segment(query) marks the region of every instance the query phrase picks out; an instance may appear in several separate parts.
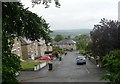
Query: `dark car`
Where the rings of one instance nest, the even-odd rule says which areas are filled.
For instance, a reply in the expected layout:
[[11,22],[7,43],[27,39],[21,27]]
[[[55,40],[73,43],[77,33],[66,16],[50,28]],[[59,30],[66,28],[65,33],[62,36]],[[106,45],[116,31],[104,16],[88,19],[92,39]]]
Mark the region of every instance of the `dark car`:
[[86,64],[86,58],[83,56],[78,56],[76,59],[76,63],[77,65],[80,64]]

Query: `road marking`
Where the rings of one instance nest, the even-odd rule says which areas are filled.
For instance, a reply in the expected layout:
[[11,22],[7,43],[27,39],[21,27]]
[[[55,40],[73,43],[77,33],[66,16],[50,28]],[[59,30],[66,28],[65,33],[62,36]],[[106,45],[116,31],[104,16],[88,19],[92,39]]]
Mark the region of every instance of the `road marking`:
[[89,74],[90,73],[88,69],[87,70],[87,66],[85,69],[88,73]]

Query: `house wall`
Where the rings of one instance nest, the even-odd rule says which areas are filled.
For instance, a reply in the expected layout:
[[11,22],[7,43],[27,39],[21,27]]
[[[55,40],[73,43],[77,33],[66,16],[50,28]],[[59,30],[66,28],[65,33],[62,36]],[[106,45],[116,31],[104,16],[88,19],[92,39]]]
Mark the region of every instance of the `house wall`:
[[11,52],[19,56],[20,56],[21,60],[22,58],[22,53],[21,44],[20,40],[16,37],[14,40],[14,42]]
[[23,57],[24,59],[22,60],[27,60],[28,58],[32,58],[34,61],[35,57],[39,56],[38,55],[38,43],[36,42],[32,43],[26,45],[22,45],[22,49]]
[[[13,48],[15,51],[14,52],[16,51],[17,54],[20,54],[22,60],[23,59],[23,60],[27,60],[28,58],[30,58],[34,60],[35,59],[35,57],[38,57],[38,56],[44,56],[45,54],[44,53],[45,53],[45,51],[47,51],[48,48],[48,51],[52,51],[52,46],[49,46],[47,47],[44,41],[44,40],[42,40],[40,41],[41,46],[39,46],[37,41],[31,42],[29,40],[26,40],[26,39],[23,40],[27,43],[24,43],[21,45],[21,43],[18,44],[16,44],[19,45],[20,47],[17,47],[17,48],[20,48],[21,52],[17,52],[17,50],[16,50]],[[14,46],[16,48],[16,46]],[[14,44],[15,45],[15,44]],[[19,51],[19,50],[18,51]]]
[[73,48],[71,49],[76,50],[76,45],[74,44],[69,45],[65,44],[67,45],[56,45],[59,47],[63,49],[70,49]]
[[32,43],[32,49],[31,47],[32,53],[32,57],[34,60],[34,58],[39,56],[38,51],[38,44],[39,43],[36,42]]
[[28,45],[24,45],[21,47],[22,51],[22,58],[23,60],[27,60],[29,56],[28,55]]
[[52,49],[53,51],[52,46],[46,46],[48,47],[48,51],[52,51]]
[[40,56],[44,56],[46,54],[44,54],[46,50],[47,52],[47,49],[46,44],[44,44],[42,45],[37,46],[39,47],[38,50],[38,55]]

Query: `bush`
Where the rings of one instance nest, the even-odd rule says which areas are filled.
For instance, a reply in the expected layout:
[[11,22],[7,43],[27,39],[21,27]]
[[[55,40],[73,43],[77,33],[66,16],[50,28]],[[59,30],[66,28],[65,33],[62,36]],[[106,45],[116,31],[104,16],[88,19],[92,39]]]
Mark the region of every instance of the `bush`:
[[117,51],[112,51],[104,57],[103,58],[104,67],[106,68],[107,72],[106,74],[102,76],[102,79],[107,80],[111,81],[110,82],[110,84],[119,84],[120,82],[120,50],[115,50]]
[[80,54],[85,55],[87,54],[85,50],[80,50]]
[[56,51],[60,53],[61,54],[65,53],[64,52],[64,50],[60,48],[56,47],[53,47],[53,51]]

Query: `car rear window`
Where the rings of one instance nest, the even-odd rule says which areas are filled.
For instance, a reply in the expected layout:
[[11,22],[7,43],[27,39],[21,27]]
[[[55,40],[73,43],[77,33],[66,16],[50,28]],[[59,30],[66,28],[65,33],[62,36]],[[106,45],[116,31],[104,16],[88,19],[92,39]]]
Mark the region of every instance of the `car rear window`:
[[85,57],[77,57],[77,59],[85,59]]

